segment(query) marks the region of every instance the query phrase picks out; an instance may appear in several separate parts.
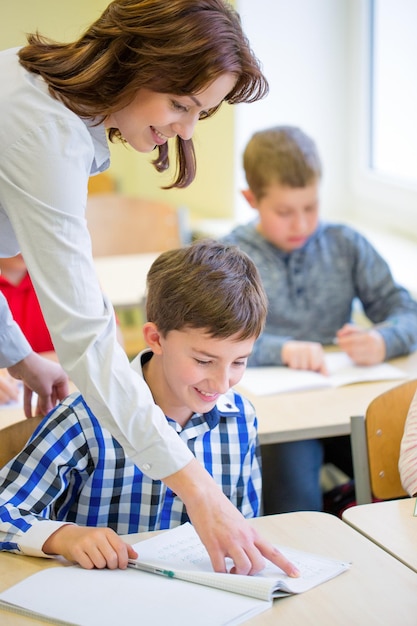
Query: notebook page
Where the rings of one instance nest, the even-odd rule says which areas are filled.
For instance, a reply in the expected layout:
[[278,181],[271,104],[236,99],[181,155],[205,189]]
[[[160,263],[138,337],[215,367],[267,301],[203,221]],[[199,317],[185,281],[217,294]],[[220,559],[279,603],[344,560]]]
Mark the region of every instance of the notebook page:
[[272,603],[199,585],[193,585],[191,593],[189,583],[131,569],[123,570],[86,570],[76,566],[69,567],[48,568],[29,577],[0,594],[0,606],[7,608],[6,602],[19,613],[23,607],[25,614],[44,616],[55,624],[69,624],[73,626],[132,626],[168,624],[174,626],[235,626],[270,608]]
[[298,370],[282,366],[251,367],[247,368],[239,384],[240,387],[256,395],[268,395],[296,391],[301,391],[337,387],[360,382],[407,379],[408,375],[398,368],[388,363],[382,363],[372,366],[358,366],[344,352],[331,352],[325,354],[325,360],[329,375],[323,375],[316,372],[304,370]]
[[[270,599],[274,596],[274,592],[279,590],[292,593],[300,593],[326,581],[349,568],[348,563],[330,559],[307,553],[291,548],[276,546],[301,570],[302,576],[297,579],[290,578],[279,568],[270,562],[266,562],[266,567],[261,573],[255,576],[246,576],[226,574],[221,574],[213,572],[208,553],[191,524],[187,523],[143,542],[135,543],[134,548],[138,552],[140,561],[174,571],[176,577],[188,581],[213,586],[236,593],[248,595],[262,599]],[[229,567],[233,566],[231,560],[227,559]]]

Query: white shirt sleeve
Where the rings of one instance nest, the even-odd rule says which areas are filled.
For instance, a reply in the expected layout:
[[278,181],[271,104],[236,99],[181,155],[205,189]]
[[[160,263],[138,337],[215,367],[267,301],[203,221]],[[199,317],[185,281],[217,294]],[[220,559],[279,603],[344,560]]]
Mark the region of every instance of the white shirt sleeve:
[[[88,178],[96,156],[92,137],[84,122],[55,100],[41,95],[41,104],[26,99],[12,105],[0,101],[0,110],[14,106],[17,114],[10,110],[9,122],[3,118],[5,141],[0,156],[0,220],[16,238],[28,268],[60,362],[83,395],[96,416],[120,443],[136,465],[152,479],[161,479],[181,469],[193,459],[193,455],[168,424],[160,408],[156,406],[145,382],[131,369],[127,356],[117,341],[114,314],[111,304],[102,293],[93,263],[90,239],[85,217]],[[0,253],[11,246],[0,231]],[[17,140],[7,135],[8,129],[15,123]],[[28,81],[34,84],[37,79],[29,75]]]
[[406,421],[400,449],[399,468],[403,488],[412,496],[417,495],[417,392],[411,403]]

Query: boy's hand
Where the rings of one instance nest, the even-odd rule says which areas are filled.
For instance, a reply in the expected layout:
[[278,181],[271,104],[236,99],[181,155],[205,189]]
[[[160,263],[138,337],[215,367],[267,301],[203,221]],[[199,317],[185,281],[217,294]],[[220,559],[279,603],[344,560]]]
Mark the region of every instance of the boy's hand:
[[49,537],[43,546],[43,553],[51,555],[61,555],[71,562],[77,563],[85,569],[102,568],[117,569],[126,569],[129,559],[134,559],[139,556],[132,547],[124,542],[111,528],[82,527],[70,524],[61,527]]
[[372,365],[380,363],[385,360],[386,352],[386,348],[384,340],[382,336],[377,330],[360,328],[352,324],[345,324],[336,334],[337,343],[341,350],[345,352],[357,365]]
[[324,357],[325,355],[323,347],[320,343],[313,342],[293,341],[288,341],[283,346],[281,355],[283,363],[287,366],[293,369],[310,370],[327,376],[328,373]]
[[227,573],[225,558],[230,557],[235,564],[230,573],[235,574],[249,575],[259,573],[265,566],[265,558],[271,561],[292,577],[299,577],[299,570],[291,563],[273,546],[268,542],[260,537],[234,505],[227,498],[202,465],[195,458],[182,470],[164,479],[164,481],[185,503],[189,517],[207,550],[209,554],[214,571]]
[[7,369],[0,369],[0,404],[4,404],[13,401],[17,401],[19,397],[19,386],[17,382],[7,371]]

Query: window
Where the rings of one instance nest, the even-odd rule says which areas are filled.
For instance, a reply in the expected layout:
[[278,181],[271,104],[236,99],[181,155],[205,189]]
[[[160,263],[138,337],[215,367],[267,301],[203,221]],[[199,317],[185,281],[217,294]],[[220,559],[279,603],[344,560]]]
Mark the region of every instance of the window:
[[350,59],[351,83],[350,155],[352,191],[352,213],[355,218],[369,223],[373,227],[381,227],[405,236],[416,239],[417,233],[417,41],[412,32],[417,22],[417,3],[413,0],[355,0],[351,5]]
[[413,0],[373,0],[371,7],[370,33],[371,49],[371,126],[370,165],[375,171],[395,178],[417,182],[417,39],[416,35],[417,17],[417,3]]

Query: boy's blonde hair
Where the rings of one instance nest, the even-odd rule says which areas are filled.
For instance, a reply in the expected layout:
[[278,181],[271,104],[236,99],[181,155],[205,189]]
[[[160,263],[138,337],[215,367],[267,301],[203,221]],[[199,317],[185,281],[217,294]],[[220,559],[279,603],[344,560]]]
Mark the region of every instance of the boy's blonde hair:
[[255,197],[261,199],[270,185],[275,183],[294,188],[305,187],[321,178],[322,170],[321,163],[315,142],[299,128],[291,126],[278,126],[256,132],[248,142],[243,155],[243,164],[248,185]]
[[267,311],[267,300],[257,268],[249,257],[237,247],[211,240],[200,240],[188,246],[162,253],[153,263],[148,273],[147,284],[148,289],[146,307],[147,320],[156,324],[159,330],[164,336],[171,330],[181,330],[185,328],[202,329],[215,338],[227,338],[237,334],[240,339],[258,338],[263,329]]

